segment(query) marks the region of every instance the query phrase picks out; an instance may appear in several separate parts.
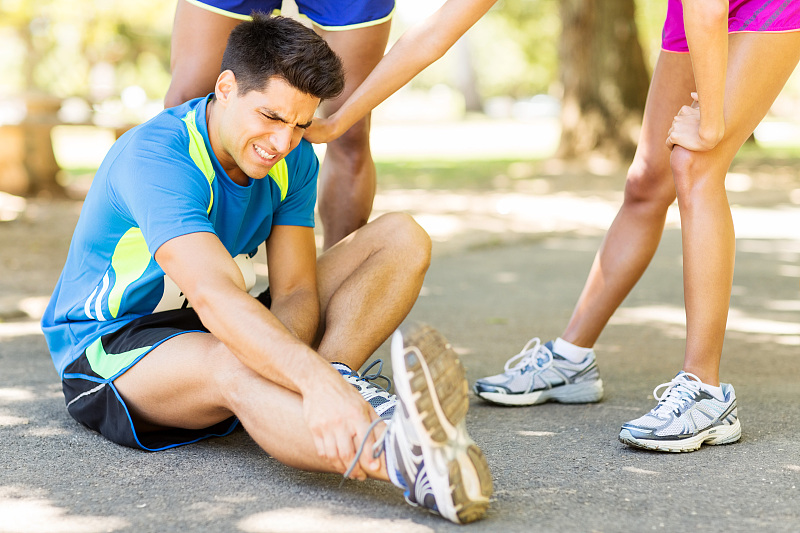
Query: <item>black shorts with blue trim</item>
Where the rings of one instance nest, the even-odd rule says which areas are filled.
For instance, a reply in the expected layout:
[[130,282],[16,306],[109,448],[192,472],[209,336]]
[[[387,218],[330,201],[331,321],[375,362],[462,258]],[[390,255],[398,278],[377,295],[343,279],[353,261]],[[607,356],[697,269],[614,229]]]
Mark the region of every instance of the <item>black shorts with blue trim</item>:
[[[102,336],[96,343],[107,355],[136,354],[131,362],[111,376],[101,376],[92,366],[88,348],[81,356],[65,368],[62,384],[68,411],[74,419],[112,441],[125,446],[150,451],[159,451],[199,441],[208,438],[229,435],[239,424],[237,417],[231,417],[215,425],[202,429],[166,428],[154,431],[138,430],[126,404],[114,384],[114,380],[121,375],[163,342],[180,334],[191,332],[208,332],[193,309],[186,308],[156,313],[135,319],[115,332]],[[269,309],[271,301],[268,289],[257,298]]]

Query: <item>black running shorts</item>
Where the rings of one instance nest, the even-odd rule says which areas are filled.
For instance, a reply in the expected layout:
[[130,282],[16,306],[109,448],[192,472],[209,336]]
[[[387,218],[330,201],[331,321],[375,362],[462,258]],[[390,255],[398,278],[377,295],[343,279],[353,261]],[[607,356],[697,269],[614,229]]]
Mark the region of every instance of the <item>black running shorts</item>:
[[[213,437],[228,435],[238,426],[238,419],[233,417],[207,428],[197,430],[178,428],[168,428],[156,431],[141,431],[137,429],[126,404],[114,384],[114,380],[134,365],[151,351],[165,341],[180,334],[191,332],[208,332],[193,309],[185,308],[157,313],[136,319],[114,332],[103,336],[87,348],[81,356],[65,368],[62,382],[67,408],[71,416],[81,423],[112,441],[119,444],[148,451],[159,451]],[[257,298],[269,309],[271,301],[268,289]],[[123,367],[117,369],[100,368],[109,364],[98,361],[111,361]],[[98,357],[97,352],[102,352],[103,357]]]

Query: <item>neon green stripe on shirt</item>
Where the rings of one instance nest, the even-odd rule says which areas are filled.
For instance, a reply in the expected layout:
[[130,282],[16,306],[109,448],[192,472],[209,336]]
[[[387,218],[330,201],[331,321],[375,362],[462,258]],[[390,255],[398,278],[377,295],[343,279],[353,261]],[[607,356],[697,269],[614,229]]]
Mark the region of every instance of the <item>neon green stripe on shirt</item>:
[[214,197],[212,184],[215,177],[215,173],[211,159],[207,151],[204,139],[196,125],[195,111],[193,110],[181,119],[185,122],[190,139],[189,146],[189,153],[191,158],[195,164],[203,173],[208,181],[209,185],[211,198],[206,212],[210,213],[213,205]]
[[115,319],[118,315],[123,294],[126,289],[143,275],[151,260],[151,256],[144,238],[139,228],[133,227],[126,232],[119,240],[112,256],[112,266],[116,277],[114,285],[109,293],[108,300],[109,311]]

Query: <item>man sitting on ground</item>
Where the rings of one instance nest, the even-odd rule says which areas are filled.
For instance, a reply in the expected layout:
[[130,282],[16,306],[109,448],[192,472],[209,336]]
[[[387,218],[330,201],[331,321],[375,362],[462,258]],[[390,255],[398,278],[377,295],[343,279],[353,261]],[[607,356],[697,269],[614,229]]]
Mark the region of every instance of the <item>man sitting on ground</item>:
[[[154,452],[231,432],[240,421],[260,447],[281,462],[301,469],[388,480],[405,490],[406,499],[461,524],[482,517],[488,505],[492,482],[484,456],[463,428],[468,402],[463,368],[447,342],[434,330],[419,326],[394,335],[392,356],[398,399],[375,388],[350,369],[358,369],[404,320],[418,296],[430,258],[430,239],[407,214],[386,214],[356,232],[317,258],[313,231],[318,163],[309,143],[300,140],[321,100],[339,95],[344,83],[340,61],[320,37],[293,20],[257,15],[232,31],[214,93],[167,110],[124,135],[108,153],[86,198],[65,266],[42,322],[53,360],[61,377],[68,410],[75,419],[120,444]],[[255,281],[252,258],[260,243],[266,242],[270,289],[256,298],[248,294]],[[377,451],[360,453],[364,442]]]

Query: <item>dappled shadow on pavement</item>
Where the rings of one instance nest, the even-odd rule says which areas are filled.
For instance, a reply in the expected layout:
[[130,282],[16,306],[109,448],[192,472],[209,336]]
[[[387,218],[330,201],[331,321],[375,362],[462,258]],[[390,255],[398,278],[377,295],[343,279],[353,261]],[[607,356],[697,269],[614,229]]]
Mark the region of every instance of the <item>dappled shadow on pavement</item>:
[[[680,370],[685,334],[682,295],[680,234],[676,210],[671,210],[663,242],[649,270],[608,326],[596,348],[607,395],[600,404],[501,409],[473,399],[468,419],[471,433],[485,451],[495,477],[496,495],[487,519],[468,527],[472,531],[621,531],[697,529],[711,523],[724,530],[796,531],[800,520],[800,444],[795,437],[800,393],[800,207],[791,201],[792,183],[780,193],[732,194],[737,235],[737,264],[721,378],[736,385],[743,428],[741,443],[679,455],[644,453],[627,448],[615,440],[620,424],[645,412],[655,403],[649,392]],[[80,202],[30,200],[13,220],[0,222],[0,369],[0,531],[271,531],[464,531],[438,518],[406,506],[399,491],[378,482],[348,482],[339,490],[337,476],[302,473],[283,466],[259,450],[243,430],[225,438],[153,454],[117,447],[69,419],[37,320],[63,265]],[[556,337],[567,322],[601,238],[621,201],[620,190],[561,190],[557,177],[545,177],[546,185],[486,190],[384,190],[376,197],[376,214],[391,210],[409,210],[434,237],[434,259],[411,319],[432,323],[452,341],[472,380],[496,372],[531,336]],[[389,359],[386,345],[375,356]]]

